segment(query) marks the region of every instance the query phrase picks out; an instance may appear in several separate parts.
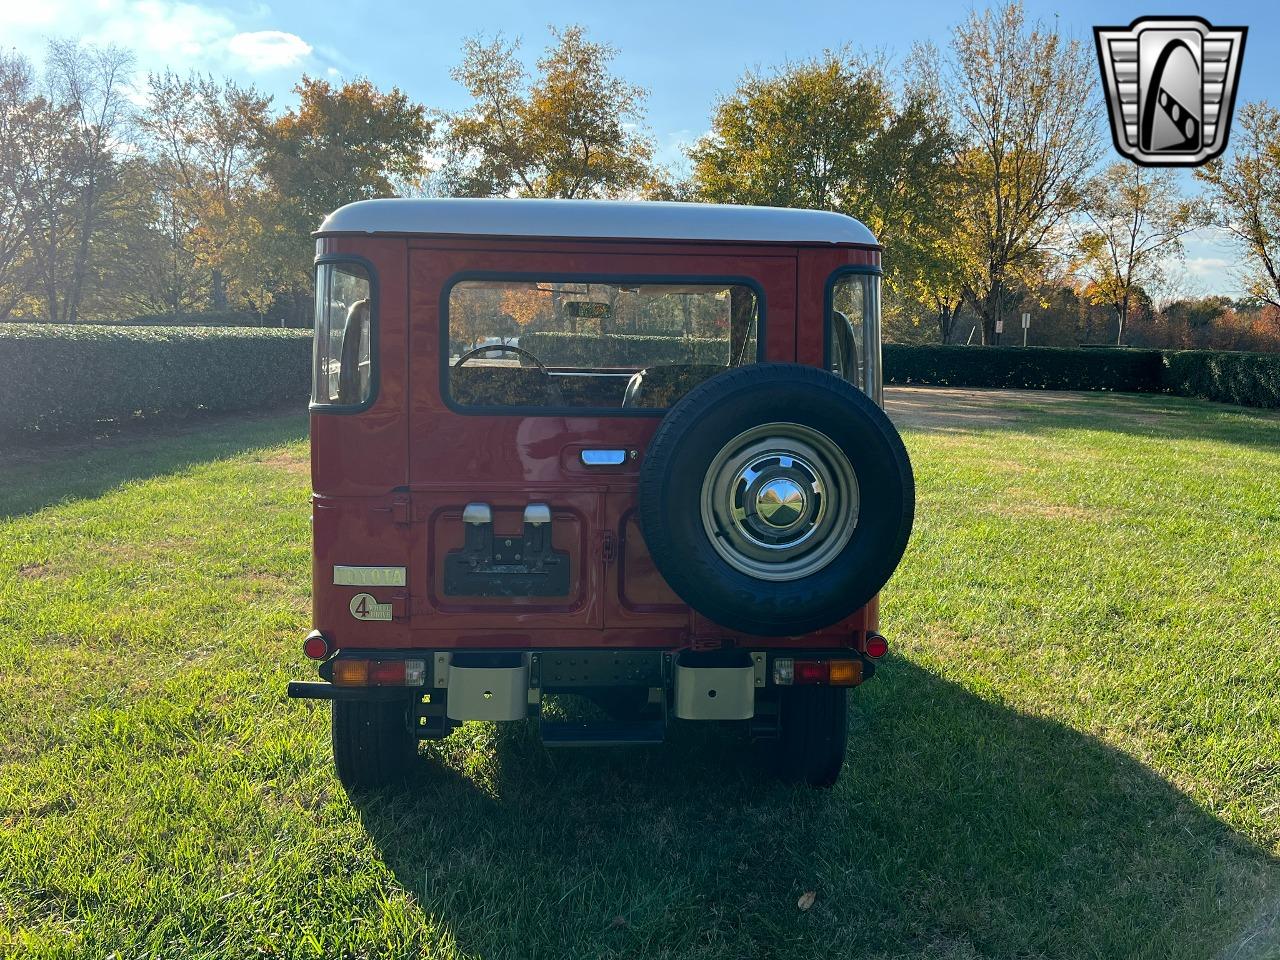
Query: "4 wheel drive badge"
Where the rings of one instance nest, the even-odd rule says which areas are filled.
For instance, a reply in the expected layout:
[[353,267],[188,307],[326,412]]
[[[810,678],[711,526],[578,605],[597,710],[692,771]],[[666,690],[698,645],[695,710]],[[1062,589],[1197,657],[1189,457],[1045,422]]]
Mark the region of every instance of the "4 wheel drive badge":
[[1094,31],[1115,146],[1121,154],[1144,166],[1196,166],[1216,157],[1226,148],[1247,27],[1214,27],[1199,17],[1153,17],[1136,19],[1129,27],[1094,27]]
[[352,598],[349,604],[349,609],[353,617],[359,620],[371,621],[392,621],[392,603],[378,603],[374,597],[367,593],[359,593]]

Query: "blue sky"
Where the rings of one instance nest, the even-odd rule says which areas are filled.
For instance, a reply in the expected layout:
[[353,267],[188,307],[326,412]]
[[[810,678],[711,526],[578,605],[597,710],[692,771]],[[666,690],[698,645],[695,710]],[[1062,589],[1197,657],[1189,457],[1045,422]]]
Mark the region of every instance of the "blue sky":
[[[945,44],[951,26],[966,14],[971,5],[936,2],[856,3],[660,0],[641,3],[576,0],[552,2],[324,2],[320,0],[235,0],[207,3],[168,0],[3,0],[0,4],[0,44],[38,56],[47,35],[73,35],[134,48],[141,68],[211,71],[254,83],[285,104],[300,72],[337,78],[365,75],[384,88],[396,84],[430,107],[450,110],[464,104],[462,92],[449,76],[464,37],[479,33],[522,37],[525,57],[532,62],[546,44],[548,25],[583,24],[592,36],[618,47],[617,71],[649,90],[647,123],[664,162],[678,162],[681,146],[706,131],[714,99],[730,91],[745,68],[773,66],[845,43],[899,58],[919,39]],[[1280,8],[1273,2],[1221,2],[1165,7],[1112,2],[1058,3],[1027,1],[1029,15],[1057,21],[1066,33],[1091,43],[1091,26],[1122,23],[1149,14],[1200,14],[1216,24],[1244,24],[1250,28],[1239,93],[1240,102],[1263,97],[1280,104]],[[1188,243],[1189,292],[1234,292],[1231,267],[1238,255],[1221,237],[1205,232]]]

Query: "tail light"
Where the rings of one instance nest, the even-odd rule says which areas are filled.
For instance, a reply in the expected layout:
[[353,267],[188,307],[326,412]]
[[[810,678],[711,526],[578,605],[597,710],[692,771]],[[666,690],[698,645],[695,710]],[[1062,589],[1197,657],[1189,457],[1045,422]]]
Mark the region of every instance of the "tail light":
[[858,660],[803,660],[788,658],[775,658],[774,663],[774,682],[778,685],[813,685],[854,686],[862,682],[862,662]]
[[365,660],[345,659],[340,659],[334,662],[332,673],[332,682],[339,685],[362,686],[369,685],[369,661]]
[[305,639],[303,649],[304,655],[313,660],[325,660],[329,654],[329,645],[327,640],[321,632],[317,630],[309,634]]
[[888,650],[888,644],[886,639],[882,635],[873,632],[868,634],[865,641],[864,650],[867,656],[875,660],[879,660],[887,654]]
[[794,674],[795,678],[794,682],[798,685],[805,684],[817,684],[826,682],[828,678],[828,666],[826,662],[801,660],[795,662]]
[[374,660],[343,658],[333,661],[331,679],[334,684],[346,686],[421,686],[425,679],[425,661],[417,659]]

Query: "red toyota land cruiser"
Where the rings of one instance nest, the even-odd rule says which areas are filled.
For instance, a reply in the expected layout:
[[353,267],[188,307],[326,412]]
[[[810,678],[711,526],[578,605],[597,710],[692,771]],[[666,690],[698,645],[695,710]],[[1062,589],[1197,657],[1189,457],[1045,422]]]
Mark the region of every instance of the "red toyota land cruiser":
[[[676,203],[449,199],[363,201],[330,214],[317,233],[314,389],[311,407],[314,630],[303,644],[323,680],[290,683],[290,696],[330,700],[336,772],[349,789],[401,779],[416,761],[418,740],[443,737],[465,720],[537,721],[546,745],[659,743],[670,719],[740,721],[774,756],[779,775],[821,786],[836,781],[845,755],[847,690],[869,679],[888,646],[878,632],[877,595],[903,555],[914,515],[914,481],[903,443],[880,407],[879,246],[860,221],[829,212]],[[569,695],[591,700],[573,721],[543,709],[546,698]]]

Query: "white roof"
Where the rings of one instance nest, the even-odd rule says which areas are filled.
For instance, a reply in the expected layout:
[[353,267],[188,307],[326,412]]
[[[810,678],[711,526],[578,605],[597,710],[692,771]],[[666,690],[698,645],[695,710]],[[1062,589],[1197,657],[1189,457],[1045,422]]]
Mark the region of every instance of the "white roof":
[[857,219],[833,212],[799,209],[672,202],[532,199],[384,199],[360,201],[339,208],[325,219],[318,232],[469,235],[634,239],[711,240],[749,242],[876,244],[874,234]]

